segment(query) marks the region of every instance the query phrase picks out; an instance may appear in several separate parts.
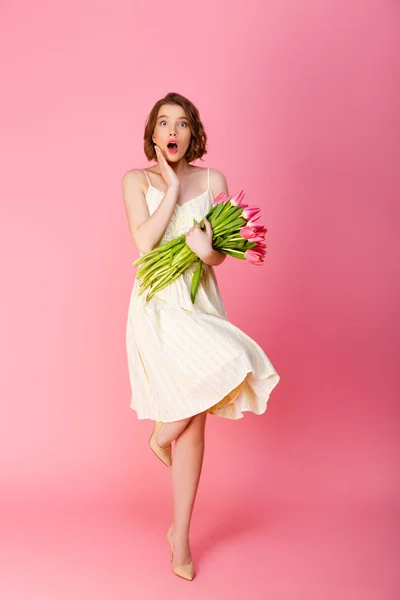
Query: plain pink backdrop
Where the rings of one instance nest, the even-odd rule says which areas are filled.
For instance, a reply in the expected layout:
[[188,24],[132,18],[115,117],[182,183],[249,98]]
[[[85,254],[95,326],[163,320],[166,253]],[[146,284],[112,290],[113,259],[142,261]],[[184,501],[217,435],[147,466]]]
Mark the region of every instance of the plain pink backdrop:
[[[116,600],[169,597],[198,598],[297,600],[398,599],[400,589],[394,570],[398,541],[399,480],[395,472],[398,386],[398,258],[395,251],[399,220],[398,151],[399,127],[398,47],[399,3],[388,0],[302,0],[190,3],[75,1],[66,4],[16,1],[1,5],[1,246],[2,415],[0,433],[1,512],[0,593],[6,600],[84,598]],[[122,200],[121,179],[127,169],[147,166],[142,142],[145,119],[154,102],[172,90],[187,96],[198,106],[209,137],[209,152],[198,165],[219,169],[226,175],[231,192],[244,188],[247,201],[261,206],[268,231],[268,254],[262,270],[229,258],[216,272],[230,319],[262,345],[282,378],[262,416],[247,414],[238,422],[208,417],[205,461],[192,526],[193,552],[199,575],[189,584],[171,575],[165,536],[171,518],[170,476],[147,448],[151,422],[139,421],[129,406],[130,394],[125,349],[125,326],[137,252],[130,238]]]

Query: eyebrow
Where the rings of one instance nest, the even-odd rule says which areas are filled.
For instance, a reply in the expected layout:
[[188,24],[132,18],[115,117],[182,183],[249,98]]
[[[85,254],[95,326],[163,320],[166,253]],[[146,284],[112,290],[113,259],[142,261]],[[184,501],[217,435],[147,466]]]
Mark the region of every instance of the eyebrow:
[[[158,119],[163,118],[168,118],[168,115],[160,115],[158,118]],[[179,117],[178,120],[180,119],[181,121],[182,119],[189,120],[186,117],[182,116],[183,117]]]

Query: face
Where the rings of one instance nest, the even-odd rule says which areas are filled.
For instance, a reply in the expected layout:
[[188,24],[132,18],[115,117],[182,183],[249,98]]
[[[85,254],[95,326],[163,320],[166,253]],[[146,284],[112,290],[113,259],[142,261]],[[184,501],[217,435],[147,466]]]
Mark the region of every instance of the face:
[[[153,133],[152,139],[164,152],[168,161],[172,162],[176,162],[184,157],[189,146],[191,136],[191,132],[189,127],[189,123],[184,110],[181,106],[168,104],[164,104],[159,109],[156,124]],[[175,141],[175,145],[170,144]]]

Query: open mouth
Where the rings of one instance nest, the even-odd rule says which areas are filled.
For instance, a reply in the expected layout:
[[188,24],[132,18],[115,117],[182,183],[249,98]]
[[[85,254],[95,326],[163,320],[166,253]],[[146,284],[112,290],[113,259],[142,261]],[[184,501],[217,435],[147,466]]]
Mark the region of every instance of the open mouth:
[[176,153],[178,149],[178,146],[176,142],[171,141],[171,142],[168,143],[167,148],[170,153]]

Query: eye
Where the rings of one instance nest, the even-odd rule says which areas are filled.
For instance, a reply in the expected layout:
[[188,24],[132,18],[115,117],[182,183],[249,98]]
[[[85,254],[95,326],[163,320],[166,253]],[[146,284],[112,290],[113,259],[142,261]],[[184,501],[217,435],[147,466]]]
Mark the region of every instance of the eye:
[[161,120],[160,125],[162,125],[162,123],[166,123],[165,119],[164,121],[162,121]]
[[186,122],[181,122],[181,125],[184,125],[186,128],[188,126]]

